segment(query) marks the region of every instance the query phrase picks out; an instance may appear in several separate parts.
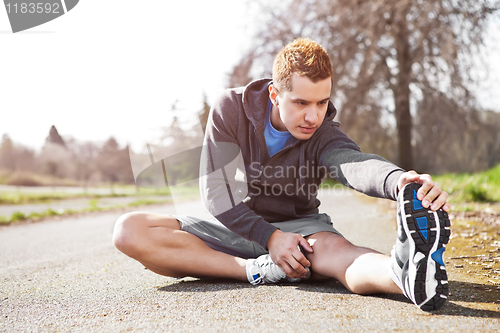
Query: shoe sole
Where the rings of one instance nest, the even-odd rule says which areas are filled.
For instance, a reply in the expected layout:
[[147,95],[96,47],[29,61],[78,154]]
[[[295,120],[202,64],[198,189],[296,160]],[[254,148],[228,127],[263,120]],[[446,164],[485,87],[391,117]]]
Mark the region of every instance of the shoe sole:
[[443,257],[445,247],[449,240],[450,234],[450,221],[447,213],[440,208],[438,211],[434,212],[423,207],[420,200],[417,199],[416,194],[421,185],[416,183],[407,185],[404,190],[403,197],[403,204],[401,208],[401,215],[404,221],[403,226],[408,237],[414,241],[410,243],[410,253],[409,260],[413,261],[414,267],[410,268],[410,276],[414,276],[413,295],[415,304],[425,311],[431,311],[439,309],[446,301],[448,294],[448,284]]

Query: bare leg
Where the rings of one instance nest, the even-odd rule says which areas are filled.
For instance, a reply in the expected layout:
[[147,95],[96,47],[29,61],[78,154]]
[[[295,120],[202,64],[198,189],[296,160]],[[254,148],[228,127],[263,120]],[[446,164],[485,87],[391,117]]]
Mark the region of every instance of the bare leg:
[[390,263],[390,257],[370,249],[356,246],[337,234],[326,232],[321,232],[312,235],[306,238],[313,248],[314,253],[306,253],[307,258],[310,260],[312,271],[323,277],[328,277],[337,279],[352,292],[359,294],[394,293],[402,294],[401,290],[393,281],[388,272],[388,268]]
[[114,244],[120,251],[142,263],[148,269],[159,274],[172,277],[182,277],[186,276],[199,277],[211,277],[232,278],[247,281],[245,265],[246,260],[213,250],[197,237],[181,230],[179,222],[173,217],[161,214],[142,212],[126,213],[119,218],[115,226],[113,237]]

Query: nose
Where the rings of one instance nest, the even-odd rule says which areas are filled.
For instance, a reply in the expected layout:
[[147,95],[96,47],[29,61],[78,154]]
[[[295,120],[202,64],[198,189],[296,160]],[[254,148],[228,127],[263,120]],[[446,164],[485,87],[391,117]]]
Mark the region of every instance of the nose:
[[318,117],[319,111],[316,106],[312,106],[312,107],[306,109],[306,114],[305,112],[304,118],[305,122],[306,122],[311,125],[315,125],[320,117]]

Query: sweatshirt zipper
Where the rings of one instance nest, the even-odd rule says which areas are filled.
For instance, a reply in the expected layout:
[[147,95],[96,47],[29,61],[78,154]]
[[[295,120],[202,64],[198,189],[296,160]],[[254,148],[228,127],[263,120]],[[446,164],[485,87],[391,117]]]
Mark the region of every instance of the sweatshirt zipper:
[[[299,142],[300,141],[297,141],[283,148],[275,154],[269,158],[269,160],[265,163],[262,162],[261,157],[261,145],[262,145],[258,137],[256,132],[256,128],[254,128],[254,134],[256,135],[258,147],[258,151],[257,149],[258,154],[257,158],[259,162],[261,165],[259,171],[258,177],[260,181],[260,184],[262,184],[262,177],[265,167],[267,167],[275,156],[276,156],[296,146]],[[262,197],[263,196],[257,196],[256,199],[252,209],[253,209],[257,206],[260,201]]]
[[271,163],[273,158],[274,158],[278,155],[294,147],[298,144],[298,142],[294,142],[294,143],[290,145],[283,148],[272,156],[271,156],[269,160],[260,167],[259,176],[260,181],[262,184],[262,175],[265,168],[266,167]]

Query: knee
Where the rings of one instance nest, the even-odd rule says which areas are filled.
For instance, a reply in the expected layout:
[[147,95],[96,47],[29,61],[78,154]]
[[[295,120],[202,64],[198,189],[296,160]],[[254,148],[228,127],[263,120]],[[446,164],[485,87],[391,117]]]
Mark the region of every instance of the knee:
[[138,243],[138,237],[141,233],[141,214],[137,212],[130,212],[132,213],[127,213],[119,217],[115,224],[113,232],[113,243],[116,248],[127,255],[131,255],[137,247]]
[[353,249],[354,245],[348,241],[348,240],[341,236],[333,233],[328,233],[322,237],[318,238],[314,245],[314,250],[318,249],[318,252],[326,255],[327,256],[331,256],[332,254],[336,254],[345,253]]
[[315,238],[314,237],[308,241],[314,245],[312,245],[314,252],[308,255],[312,265],[312,270],[335,272],[335,278],[337,278],[343,274],[352,261],[352,254],[355,248],[355,246],[343,237],[332,233],[320,235]]

